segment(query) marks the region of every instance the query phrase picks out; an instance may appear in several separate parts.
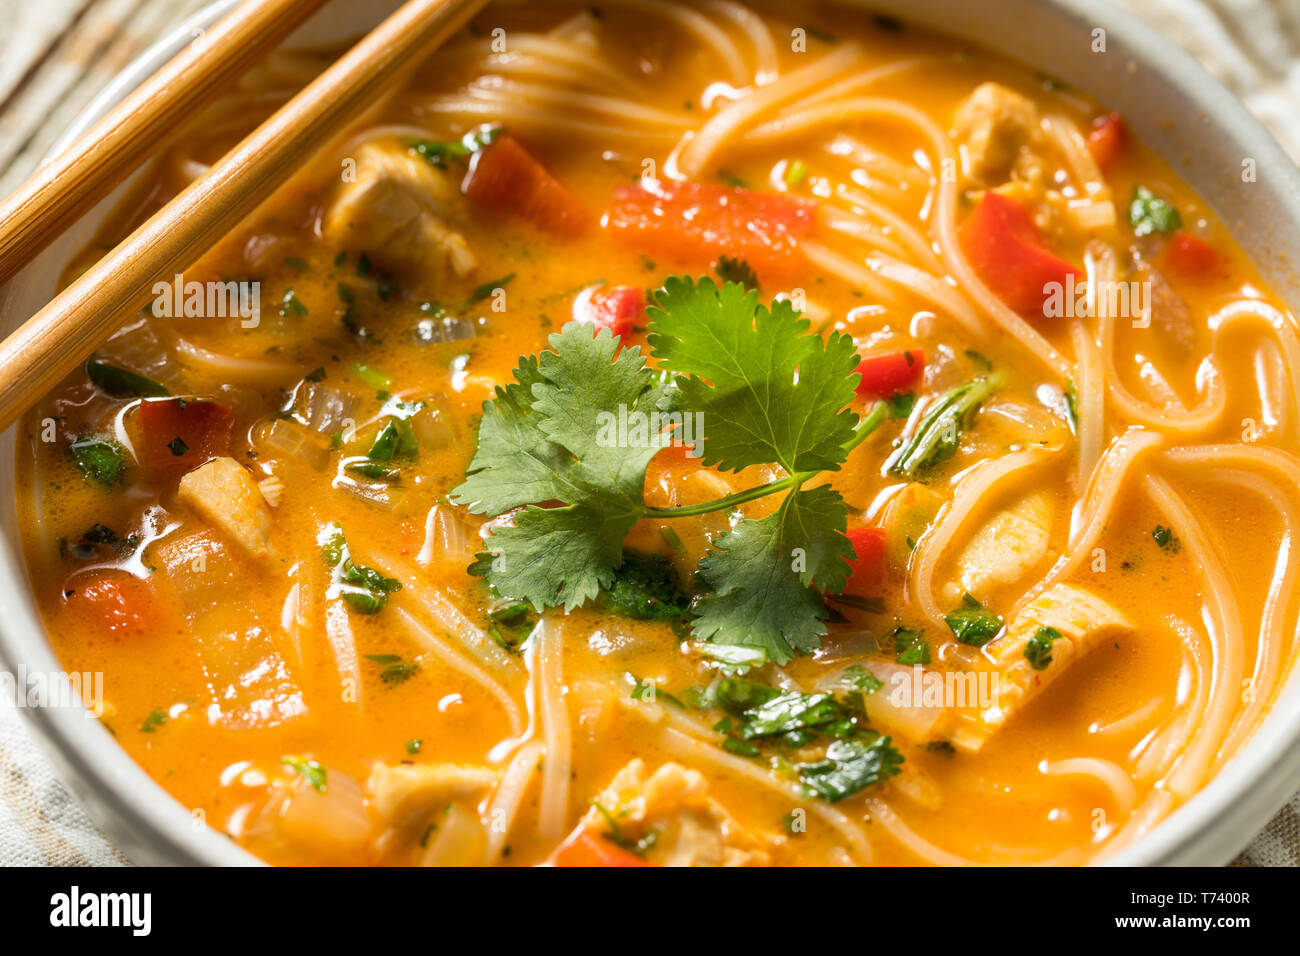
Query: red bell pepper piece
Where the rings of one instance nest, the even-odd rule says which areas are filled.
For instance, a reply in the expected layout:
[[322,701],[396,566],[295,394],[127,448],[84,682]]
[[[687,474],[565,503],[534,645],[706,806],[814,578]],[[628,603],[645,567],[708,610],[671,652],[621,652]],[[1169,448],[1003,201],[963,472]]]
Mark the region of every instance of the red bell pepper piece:
[[960,228],[960,241],[972,265],[983,281],[1011,308],[1022,313],[1040,312],[1050,292],[1049,285],[1054,284],[1064,288],[1070,276],[1082,279],[1081,270],[1051,252],[1046,246],[1039,230],[1028,212],[1016,202],[996,192],[987,192]]
[[643,289],[629,286],[599,287],[580,293],[574,302],[573,315],[574,320],[601,328],[609,328],[615,336],[625,338],[631,334],[636,326],[641,323],[645,308],[645,293]]
[[136,456],[142,468],[156,475],[173,475],[187,472],[211,459],[228,453],[233,417],[232,407],[205,400],[168,399],[142,402],[136,413],[137,436],[134,441]]
[[590,223],[590,213],[510,134],[504,134],[474,155],[464,187],[465,193],[471,202],[488,209],[521,217],[542,229],[563,236],[573,236],[582,232]]
[[853,547],[856,557],[851,563],[852,571],[842,593],[865,597],[878,597],[883,581],[886,564],[885,530],[878,527],[862,527],[848,530],[847,535]]
[[1216,247],[1195,236],[1179,231],[1170,237],[1159,257],[1161,271],[1193,281],[1210,281],[1223,278],[1229,272],[1229,261]]
[[83,611],[100,627],[110,633],[134,636],[141,636],[157,629],[159,622],[159,616],[153,589],[148,583],[127,574],[113,574],[96,578],[88,583],[75,585],[66,597],[69,606]]
[[925,370],[926,355],[923,349],[910,349],[864,356],[857,369],[861,377],[857,390],[858,395],[870,398],[886,398],[905,390],[917,383]]
[[642,253],[674,259],[714,260],[723,255],[747,261],[760,275],[789,276],[798,269],[800,258],[793,255],[799,238],[809,235],[815,226],[813,203],[781,194],[687,182],[655,182],[617,188],[605,220],[607,228],[619,239]]
[[1100,170],[1105,172],[1117,161],[1127,145],[1127,127],[1119,113],[1111,113],[1098,117],[1094,122],[1087,138],[1089,149]]

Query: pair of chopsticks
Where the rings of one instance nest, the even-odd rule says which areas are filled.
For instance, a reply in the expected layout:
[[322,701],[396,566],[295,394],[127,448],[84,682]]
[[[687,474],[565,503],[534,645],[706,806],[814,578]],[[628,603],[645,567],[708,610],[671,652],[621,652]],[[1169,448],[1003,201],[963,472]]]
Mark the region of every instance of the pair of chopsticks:
[[[4,430],[79,364],[123,321],[147,301],[155,282],[181,271],[289,178],[315,150],[328,143],[346,123],[369,109],[398,78],[460,29],[489,0],[410,0],[41,310],[0,343],[0,430]],[[324,0],[247,0],[60,155],[0,204],[0,282],[12,275],[58,233],[140,163],[165,134],[316,10]]]

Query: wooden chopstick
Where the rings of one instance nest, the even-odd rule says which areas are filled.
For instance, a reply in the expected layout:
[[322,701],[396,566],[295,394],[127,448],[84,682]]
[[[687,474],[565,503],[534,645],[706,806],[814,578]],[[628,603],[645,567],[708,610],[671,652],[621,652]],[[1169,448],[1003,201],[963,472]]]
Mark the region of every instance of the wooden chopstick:
[[465,24],[489,0],[409,0],[354,47],[52,301],[0,343],[0,431],[10,425],[92,352],[117,326],[149,300],[154,283],[189,266],[220,237],[236,225],[348,122],[372,108],[388,86]]
[[0,203],[0,283],[6,281],[77,218],[135,169],[184,119],[197,111],[323,4],[325,0],[247,0],[199,37],[125,98],[72,145],[43,166]]

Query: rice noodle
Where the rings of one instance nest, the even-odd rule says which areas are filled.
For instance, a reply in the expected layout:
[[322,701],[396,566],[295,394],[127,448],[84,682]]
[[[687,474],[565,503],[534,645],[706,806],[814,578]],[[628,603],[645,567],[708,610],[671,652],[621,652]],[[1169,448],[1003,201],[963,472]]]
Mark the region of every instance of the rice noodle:
[[499,861],[511,831],[515,824],[524,796],[538,772],[538,764],[542,758],[543,746],[540,741],[533,740],[525,743],[517,750],[507,766],[492,794],[479,812],[488,835],[484,858],[484,865],[490,865]]
[[1085,776],[1095,779],[1110,792],[1117,815],[1122,818],[1128,816],[1137,801],[1137,791],[1127,771],[1112,761],[1099,758],[1073,758],[1055,761],[1043,761],[1039,768],[1044,774],[1062,776]]
[[541,726],[545,755],[538,821],[539,834],[545,839],[557,841],[563,836],[567,817],[572,763],[571,736],[568,711],[564,700],[563,667],[563,633],[560,625],[544,616],[539,621],[529,642],[531,661],[530,685]]
[[448,642],[442,639],[406,608],[394,604],[392,609],[394,617],[404,625],[409,636],[426,652],[434,656],[444,665],[458,672],[480,686],[501,706],[510,724],[512,735],[518,737],[524,733],[525,724],[520,706],[504,684],[495,678],[468,656]]

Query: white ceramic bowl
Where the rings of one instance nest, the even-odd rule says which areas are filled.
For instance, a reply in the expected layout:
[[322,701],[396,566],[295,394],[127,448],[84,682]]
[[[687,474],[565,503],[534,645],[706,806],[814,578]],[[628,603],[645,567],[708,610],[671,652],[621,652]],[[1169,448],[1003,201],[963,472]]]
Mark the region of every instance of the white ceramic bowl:
[[[1296,311],[1300,311],[1300,280],[1289,265],[1300,258],[1300,173],[1244,107],[1187,55],[1144,24],[1095,0],[847,0],[848,4],[943,31],[1009,55],[1085,91],[1124,115],[1138,137],[1162,155],[1210,203],[1275,291]],[[249,864],[257,861],[222,835],[203,826],[132,761],[100,724],[77,709],[24,709],[68,783],[94,819],[134,862],[149,864]],[[1132,865],[1219,865],[1231,860],[1300,784],[1300,682],[1292,678],[1256,737],[1212,783],[1142,840],[1116,855],[1112,863]],[[32,600],[19,550],[14,495],[14,428],[0,436],[0,659],[10,671],[55,672],[59,670]],[[0,293],[0,332],[8,333],[53,296],[61,267],[86,244],[112,207],[115,193],[42,254]],[[235,0],[218,0],[158,41],[114,79],[65,133],[56,149],[66,145],[197,34],[233,6]],[[377,22],[394,3],[334,0],[286,42],[292,47],[345,38]],[[1244,184],[1240,172],[1244,161],[1253,160],[1258,180]],[[1104,31],[1105,52],[1095,52],[1097,31]]]

